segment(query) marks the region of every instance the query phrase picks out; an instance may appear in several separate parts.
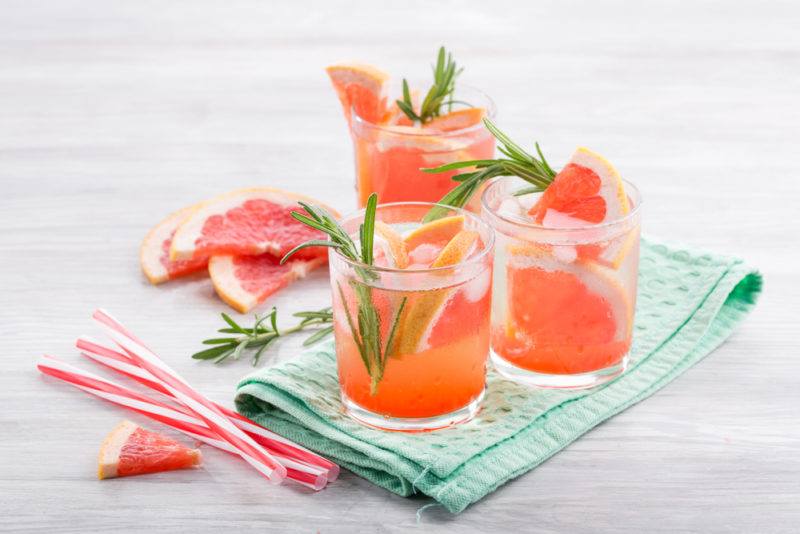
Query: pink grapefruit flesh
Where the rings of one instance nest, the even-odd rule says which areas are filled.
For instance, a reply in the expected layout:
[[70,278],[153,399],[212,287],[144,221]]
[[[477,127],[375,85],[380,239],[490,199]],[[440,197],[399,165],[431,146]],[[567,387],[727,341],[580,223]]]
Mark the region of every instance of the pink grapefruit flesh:
[[129,421],[123,421],[107,436],[101,447],[98,464],[98,479],[129,476],[195,467],[201,463],[201,452],[197,449],[190,449],[175,440],[143,428]]
[[[179,227],[172,240],[170,255],[171,260],[184,260],[221,255],[256,255],[267,253],[281,257],[298,245],[311,239],[325,239],[322,233],[299,222],[291,216],[291,212],[302,211],[297,202],[302,201],[324,207],[336,217],[336,211],[311,198],[273,188],[252,188],[234,191],[217,197],[199,205]],[[305,259],[324,258],[328,255],[324,247],[302,249],[295,257]]]
[[327,260],[323,257],[316,257],[308,259],[291,259],[281,266],[278,258],[269,253],[256,256],[236,256],[228,255],[212,256],[209,262],[208,268],[215,289],[220,298],[241,313],[245,313],[266,300],[271,295],[288,285],[295,280],[303,277]]

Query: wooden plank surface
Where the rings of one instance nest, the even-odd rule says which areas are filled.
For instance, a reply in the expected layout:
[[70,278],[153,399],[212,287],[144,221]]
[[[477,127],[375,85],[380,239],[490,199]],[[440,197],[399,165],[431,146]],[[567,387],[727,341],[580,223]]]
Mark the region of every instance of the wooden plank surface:
[[[794,532],[800,522],[800,368],[798,356],[800,175],[796,146],[800,133],[800,4],[793,2],[392,2],[147,2],[4,0],[0,5],[0,327],[4,353],[0,361],[0,530],[12,532],[105,532],[257,530],[261,532],[399,532],[408,530],[566,532]],[[70,343],[80,333],[94,333],[87,316],[102,305],[130,324],[201,390],[220,402],[231,403],[236,380],[250,370],[245,362],[214,368],[187,358],[216,326],[223,307],[204,278],[157,288],[149,286],[138,271],[137,244],[150,226],[176,208],[237,186],[270,185],[320,195],[344,211],[354,207],[352,153],[339,107],[321,69],[332,61],[354,58],[380,65],[393,73],[423,76],[438,44],[446,43],[466,67],[464,82],[485,89],[497,102],[501,126],[520,139],[541,141],[553,161],[563,161],[578,143],[605,153],[644,192],[646,233],[744,257],[765,273],[765,293],[757,309],[722,348],[657,395],[600,426],[538,469],[516,480],[456,517],[435,506],[416,514],[428,500],[399,498],[347,473],[328,490],[312,495],[289,487],[271,488],[243,463],[209,450],[205,470],[98,483],[93,477],[96,446],[124,413],[38,376],[33,363],[44,351],[78,361]],[[286,314],[328,302],[326,274],[321,272],[272,300]],[[291,340],[280,345],[269,361],[292,357],[299,345]]]

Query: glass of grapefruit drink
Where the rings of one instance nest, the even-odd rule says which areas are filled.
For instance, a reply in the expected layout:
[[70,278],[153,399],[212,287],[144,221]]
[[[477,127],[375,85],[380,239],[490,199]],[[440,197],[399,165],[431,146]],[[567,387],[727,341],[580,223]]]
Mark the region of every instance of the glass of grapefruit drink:
[[506,377],[528,385],[557,388],[583,388],[596,386],[624,372],[631,343],[638,270],[641,198],[635,186],[621,180],[611,166],[599,156],[585,149],[578,149],[572,161],[557,174],[554,181],[542,194],[515,195],[529,185],[516,177],[498,178],[488,186],[482,197],[483,216],[496,231],[496,246],[491,358],[496,370]]
[[[377,193],[382,203],[409,201],[436,202],[457,185],[451,179],[455,172],[445,172],[433,175],[422,172],[422,168],[435,167],[462,160],[479,160],[491,158],[494,154],[495,138],[482,126],[482,119],[495,117],[495,106],[491,99],[480,91],[455,83],[460,70],[450,56],[441,48],[434,69],[434,80],[429,90],[420,91],[426,84],[414,84],[415,89],[404,79],[396,94],[388,95],[389,76],[374,67],[353,63],[339,64],[328,67],[327,71],[343,105],[354,147],[358,206],[363,207],[371,193]],[[479,212],[480,206],[477,200],[466,208]]]
[[427,223],[421,221],[434,205],[426,203],[396,203],[372,206],[374,217],[370,216],[368,208],[343,219],[340,226],[357,245],[374,228],[370,262],[344,254],[337,248],[330,251],[330,275],[333,293],[334,334],[342,402],[348,414],[357,421],[375,428],[398,431],[423,431],[446,427],[467,421],[478,411],[485,387],[485,370],[488,357],[494,236],[490,227],[478,217],[464,210],[445,208],[440,219]]

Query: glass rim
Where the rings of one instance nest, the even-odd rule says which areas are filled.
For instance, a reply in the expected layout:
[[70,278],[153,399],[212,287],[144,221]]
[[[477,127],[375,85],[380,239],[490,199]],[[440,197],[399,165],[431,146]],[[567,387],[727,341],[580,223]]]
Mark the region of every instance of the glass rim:
[[[484,228],[489,237],[487,242],[481,251],[465,260],[455,264],[446,266],[421,269],[407,269],[369,265],[360,261],[355,261],[343,255],[337,248],[329,247],[344,263],[356,268],[362,268],[384,273],[402,273],[408,275],[413,275],[442,272],[479,263],[488,254],[494,249],[495,239],[495,232],[489,223],[475,214],[464,209],[437,203],[410,201],[401,201],[389,203],[378,204],[376,214],[382,208],[417,206],[433,207],[438,206],[455,212],[460,215],[470,218]],[[366,208],[361,208],[342,217],[339,222],[343,225],[359,216],[364,216]]]
[[[409,137],[413,138],[422,136],[429,137],[457,137],[484,128],[483,120],[478,123],[461,129],[442,132],[413,132],[399,131],[396,129],[397,125],[385,125],[369,121],[359,115],[354,107],[351,107],[351,119],[352,121],[351,130],[355,124],[365,127],[399,136]],[[469,85],[464,84],[459,87],[478,93],[486,102],[486,117],[492,120],[496,117],[497,110],[495,102],[489,95],[482,91]]]
[[644,202],[639,188],[634,184],[626,179],[622,179],[626,194],[635,201],[633,209],[623,216],[612,220],[599,223],[591,223],[575,227],[564,228],[558,227],[550,227],[540,224],[515,218],[500,214],[497,210],[489,205],[488,196],[490,191],[504,180],[520,179],[514,176],[505,176],[492,179],[481,195],[481,205],[488,213],[504,222],[512,225],[549,233],[577,233],[589,230],[599,230],[611,228],[628,222],[637,216]]

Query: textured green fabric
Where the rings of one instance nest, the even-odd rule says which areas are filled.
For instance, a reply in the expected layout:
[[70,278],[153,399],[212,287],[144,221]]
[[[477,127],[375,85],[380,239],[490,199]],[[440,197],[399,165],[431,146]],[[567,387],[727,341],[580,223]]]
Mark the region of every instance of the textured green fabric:
[[382,487],[404,496],[421,492],[434,498],[455,514],[505,482],[532,469],[596,425],[657,391],[721,344],[753,306],[761,288],[761,276],[738,260],[642,241],[638,294],[631,367],[621,376],[600,388],[587,391],[544,390],[528,389],[505,380],[490,370],[483,408],[475,420],[455,428],[426,433],[409,434],[377,431],[361,426],[344,415],[339,398],[333,343],[322,344],[290,361],[252,374],[239,384],[236,402],[240,412],[273,430],[337,461],[344,467]]

